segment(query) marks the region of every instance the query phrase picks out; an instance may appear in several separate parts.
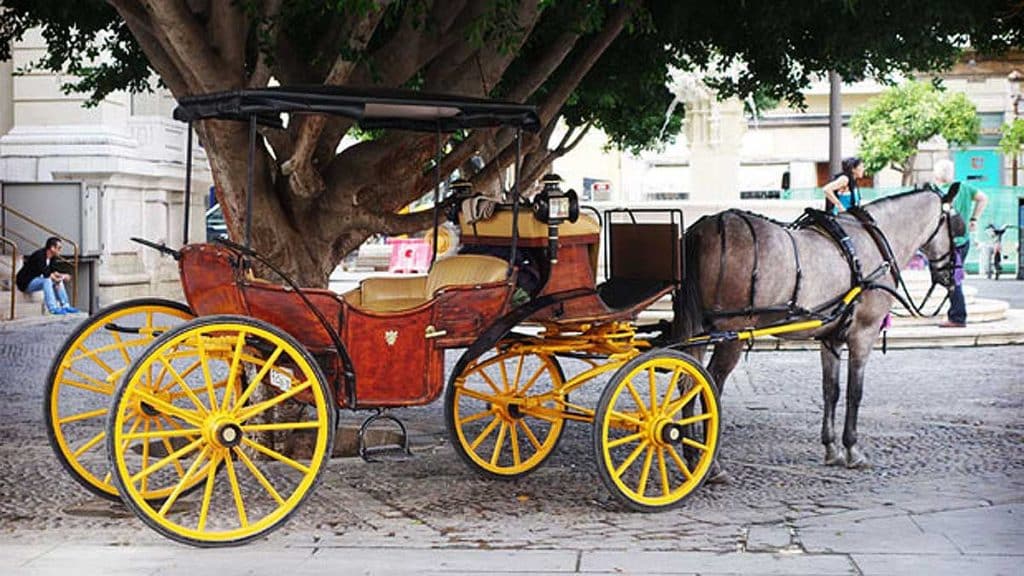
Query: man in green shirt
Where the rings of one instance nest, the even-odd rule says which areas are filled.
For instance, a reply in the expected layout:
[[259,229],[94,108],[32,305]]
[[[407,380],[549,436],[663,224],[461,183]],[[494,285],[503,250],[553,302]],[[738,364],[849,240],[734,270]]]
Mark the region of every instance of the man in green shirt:
[[[977,222],[987,203],[987,196],[966,182],[962,182],[960,189],[953,201],[952,208],[968,222],[968,228],[964,235],[955,237],[954,242],[956,250],[960,257],[959,266],[965,261],[970,245],[969,236],[977,229]],[[942,327],[965,327],[967,318],[966,306],[961,284],[963,275],[962,271],[954,274],[954,285],[950,292],[950,303],[947,320],[939,324]],[[954,163],[947,159],[937,161],[934,167],[934,176],[937,184],[946,189],[954,179]]]

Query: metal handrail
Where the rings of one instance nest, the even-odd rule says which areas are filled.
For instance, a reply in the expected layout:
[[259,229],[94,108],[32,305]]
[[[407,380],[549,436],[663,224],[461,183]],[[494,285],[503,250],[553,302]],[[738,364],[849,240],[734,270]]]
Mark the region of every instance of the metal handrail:
[[[74,288],[71,292],[72,306],[78,307],[77,298],[78,289],[76,276],[79,266],[80,251],[77,243],[73,240],[65,236],[53,229],[37,221],[31,217],[1,202],[0,203],[0,211],[5,213],[9,212],[19,217],[30,224],[54,237],[56,237],[69,244],[73,247],[73,257],[72,280],[74,283]],[[67,261],[62,256],[62,260]]]
[[15,298],[16,284],[15,275],[17,263],[17,252],[18,252],[16,243],[4,236],[0,236],[0,243],[11,246],[12,249],[11,264],[10,307],[9,320],[13,320],[15,316]]

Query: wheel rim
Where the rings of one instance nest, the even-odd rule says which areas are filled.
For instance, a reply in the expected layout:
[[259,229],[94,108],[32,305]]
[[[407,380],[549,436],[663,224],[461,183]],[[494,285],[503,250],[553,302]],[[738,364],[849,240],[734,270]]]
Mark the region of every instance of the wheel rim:
[[557,365],[551,356],[510,351],[500,354],[471,366],[454,384],[449,424],[463,453],[474,466],[491,474],[508,477],[525,474],[540,465],[553,451],[562,432],[564,421],[558,414],[564,407],[563,377]]
[[610,381],[598,410],[598,466],[606,485],[629,505],[640,508],[659,508],[679,503],[701,484],[713,460],[717,444],[719,421],[717,403],[712,385],[702,371],[688,359],[674,356],[653,356],[628,367]]
[[[326,461],[333,431],[333,411],[323,378],[301,346],[274,329],[241,320],[232,322],[193,322],[159,340],[135,364],[117,392],[108,443],[117,482],[127,503],[151,526],[168,537],[191,544],[206,545],[243,542],[272,530],[296,509],[314,485]],[[295,399],[306,405],[301,414],[282,422],[267,422],[268,415]],[[139,414],[154,410],[168,424],[160,431],[139,431]],[[144,448],[155,438],[177,439],[174,452],[153,458]],[[286,434],[297,443],[288,457],[272,446],[274,438]],[[153,489],[169,491],[162,502],[147,502],[142,494]],[[167,386],[150,386],[150,372],[170,375]],[[189,486],[203,484],[191,502],[184,497]]]
[[[137,305],[130,304],[116,307],[87,320],[88,324],[65,343],[51,370],[46,413],[52,446],[65,467],[74,478],[96,494],[113,499],[120,498],[113,482],[105,449],[106,419],[115,386],[130,364],[153,340],[155,336],[194,316],[185,308],[171,303],[146,303]],[[166,495],[157,493],[146,493],[146,498],[159,498]]]

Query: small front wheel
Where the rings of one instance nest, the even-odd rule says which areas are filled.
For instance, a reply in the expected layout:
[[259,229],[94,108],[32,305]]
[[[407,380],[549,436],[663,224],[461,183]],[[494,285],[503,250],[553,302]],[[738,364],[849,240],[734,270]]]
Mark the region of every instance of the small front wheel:
[[629,361],[613,375],[602,394],[596,410],[593,434],[595,457],[600,478],[612,494],[628,507],[638,511],[650,512],[676,506],[702,484],[715,457],[720,425],[716,392],[711,378],[700,364],[691,356],[669,349],[654,349]]
[[[187,544],[206,547],[241,544],[268,533],[286,521],[313,489],[330,455],[335,425],[335,406],[323,374],[310,353],[290,335],[262,321],[238,316],[210,316],[195,320],[161,335],[132,365],[114,395],[107,431],[107,445],[113,477],[127,506],[149,526],[170,539]],[[145,496],[154,490],[168,493],[165,499],[155,502]],[[270,417],[289,401],[288,417]],[[194,498],[186,498],[190,488],[198,485]],[[160,442],[170,446],[165,450],[153,450]]]
[[449,438],[460,457],[472,468],[485,477],[497,479],[512,479],[522,477],[540,466],[553,452],[561,436],[564,424],[563,412],[566,399],[562,370],[553,356],[533,351],[519,351],[514,347],[504,352],[498,351],[475,362],[453,380],[445,394],[445,418]]

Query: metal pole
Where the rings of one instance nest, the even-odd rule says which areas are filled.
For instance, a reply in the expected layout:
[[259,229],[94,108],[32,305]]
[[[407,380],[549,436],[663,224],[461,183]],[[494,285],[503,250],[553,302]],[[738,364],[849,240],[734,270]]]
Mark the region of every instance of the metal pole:
[[183,246],[189,243],[190,205],[191,181],[192,163],[192,141],[193,137],[192,132],[192,123],[190,120],[187,125],[186,163],[185,185],[184,194],[184,217]]
[[250,116],[249,137],[249,144],[247,170],[247,187],[246,214],[245,247],[251,249],[251,233],[252,225],[254,174],[254,164],[255,158],[257,125],[255,113]]
[[442,149],[441,148],[441,131],[440,120],[438,120],[435,141],[436,148],[435,155],[435,184],[434,203],[433,226],[433,252],[431,262],[431,268],[436,260],[438,249],[440,198]]
[[517,246],[519,234],[518,225],[518,220],[520,200],[520,192],[519,188],[520,178],[521,135],[521,127],[517,126],[515,137],[516,152],[514,173],[515,181],[513,187],[513,213],[512,234],[509,265],[510,270],[515,266],[517,253]]
[[830,86],[829,109],[829,168],[830,172],[829,177],[840,172],[842,159],[841,153],[842,112],[840,95],[841,91],[841,79],[836,71],[829,71]]

